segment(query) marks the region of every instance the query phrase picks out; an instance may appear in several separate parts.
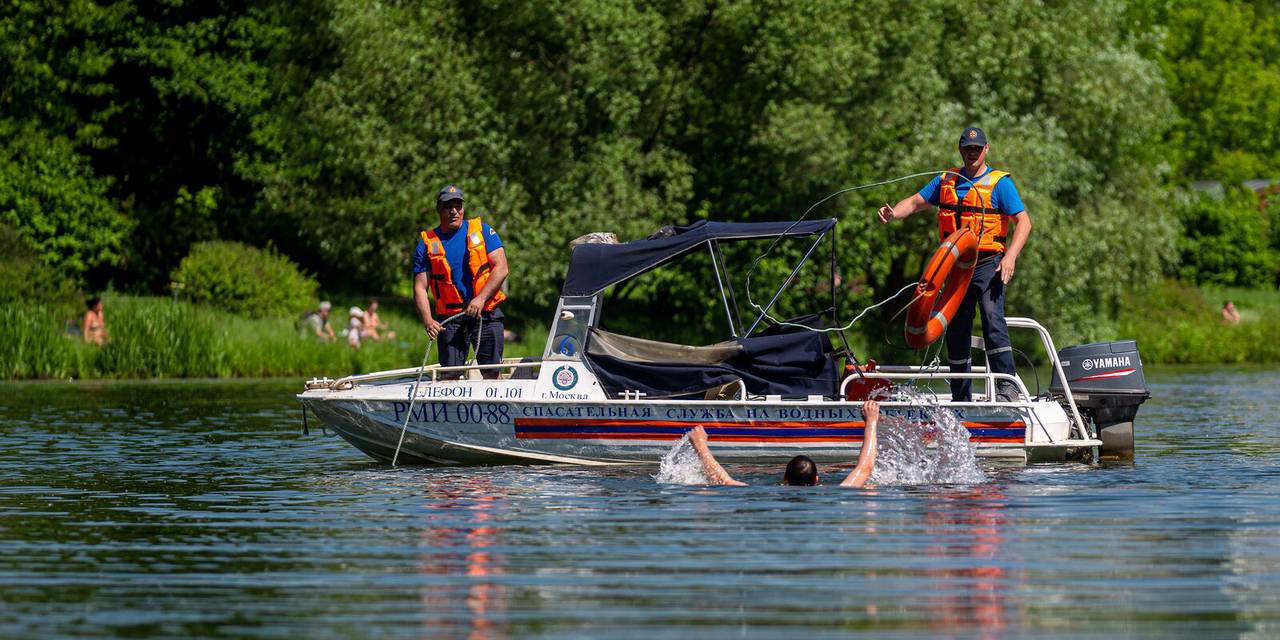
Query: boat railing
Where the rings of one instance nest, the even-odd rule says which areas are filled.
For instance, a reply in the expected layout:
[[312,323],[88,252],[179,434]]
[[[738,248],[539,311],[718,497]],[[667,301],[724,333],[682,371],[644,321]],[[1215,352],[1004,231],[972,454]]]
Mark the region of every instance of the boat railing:
[[462,381],[473,378],[465,377],[471,372],[476,372],[483,376],[482,371],[503,370],[513,370],[513,375],[516,370],[540,368],[544,363],[541,359],[526,361],[511,361],[494,364],[472,364],[444,367],[434,364],[423,367],[414,367],[348,376],[335,381],[328,387],[332,390],[343,390],[352,388],[356,384],[379,380],[415,377],[421,372],[424,376],[430,375],[429,383],[439,382],[442,374],[461,373],[461,377],[455,378],[451,376],[445,381]]
[[[981,399],[972,404],[992,404],[1003,407],[1024,408],[1030,410],[1026,413],[1050,443],[1056,442],[1049,430],[1039,415],[1030,404],[1030,394],[1021,380],[1014,375],[990,372],[979,372],[957,373],[934,371],[888,372],[879,368],[875,371],[849,374],[842,382],[839,397],[845,398],[847,385],[854,380],[864,376],[868,379],[903,380],[913,381],[922,379],[941,380],[954,380],[959,379],[982,380],[986,382],[988,393]],[[994,392],[996,381],[1008,382],[1016,387],[1020,395],[1016,398],[1001,401]],[[1081,430],[1081,439],[1088,440],[1091,436]],[[1030,429],[1027,433],[1028,445],[1032,438]]]
[[1061,364],[1056,347],[1047,329],[1042,325],[1033,319],[1024,317],[1007,317],[1006,322],[1008,327],[1015,328],[1031,329],[1037,332],[1052,364],[1054,371],[1061,382],[1066,400],[1070,409],[1071,417],[1074,421],[1081,438],[1095,438],[1096,434],[1090,433],[1081,415]]
[[997,381],[1006,381],[1014,385],[1021,396],[1030,397],[1029,392],[1022,381],[1014,375],[987,371],[977,372],[954,373],[947,371],[938,371],[925,368],[909,371],[888,371],[889,367],[879,367],[875,371],[867,372],[855,372],[846,376],[840,386],[839,397],[846,397],[847,386],[853,381],[864,377],[868,379],[909,380],[929,379],[934,380],[950,380],[959,379],[982,380],[986,382],[988,392],[986,402],[997,402],[993,392]]
[[[958,379],[965,378],[987,380],[988,401],[995,402],[995,380],[1011,380],[1025,397],[1031,397],[1021,379],[1009,374],[992,373],[987,367],[975,366],[970,373],[955,373],[940,371],[934,367],[882,365],[872,372],[856,372],[843,379],[840,388],[840,397],[845,397],[845,388],[852,379],[861,377],[893,379]],[[1069,410],[1069,416],[1082,440],[1096,437],[1089,430],[1077,406],[1058,356],[1058,352],[1048,331],[1045,327],[1033,319],[1024,317],[1007,317],[1007,327],[1032,330],[1037,333],[1063,389],[1063,394]]]

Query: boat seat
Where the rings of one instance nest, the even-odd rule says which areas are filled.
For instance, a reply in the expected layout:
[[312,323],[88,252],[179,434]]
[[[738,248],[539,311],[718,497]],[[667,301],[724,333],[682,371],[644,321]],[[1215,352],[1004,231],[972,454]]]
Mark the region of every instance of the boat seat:
[[632,362],[660,363],[667,362],[712,365],[719,364],[742,351],[742,346],[737,341],[727,341],[704,346],[690,346],[656,341],[626,336],[593,328],[589,330],[588,353],[595,355],[605,355]]
[[[519,367],[511,370],[509,377],[512,380],[536,380],[538,377],[539,369],[536,367]],[[503,363],[519,363],[540,362],[542,358],[534,357],[524,357],[517,359],[506,359]]]
[[704,396],[704,400],[734,400],[739,399],[739,390],[741,387],[738,381],[732,382],[717,386],[707,390]]

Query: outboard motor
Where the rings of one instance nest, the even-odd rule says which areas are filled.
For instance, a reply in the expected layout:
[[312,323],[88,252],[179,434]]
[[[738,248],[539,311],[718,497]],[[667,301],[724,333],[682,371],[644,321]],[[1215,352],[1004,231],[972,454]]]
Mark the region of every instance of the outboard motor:
[[[1134,457],[1133,421],[1139,406],[1151,397],[1146,387],[1144,372],[1135,340],[1125,340],[1065,347],[1057,353],[1075,403],[1085,418],[1092,422],[1102,444],[1101,456],[1130,460]],[[1069,410],[1062,383],[1055,369],[1049,391]]]

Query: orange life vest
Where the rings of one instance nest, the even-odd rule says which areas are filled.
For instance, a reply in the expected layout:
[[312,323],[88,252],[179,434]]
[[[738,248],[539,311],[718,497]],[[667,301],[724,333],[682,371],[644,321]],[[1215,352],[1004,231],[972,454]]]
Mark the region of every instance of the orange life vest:
[[955,187],[961,170],[953,167],[940,179],[938,218],[940,243],[960,227],[970,228],[979,236],[979,252],[1000,252],[1004,250],[1009,224],[1007,216],[991,206],[993,193],[998,181],[1011,174],[1003,171],[992,170],[971,185],[962,202],[958,200]]
[[[421,237],[425,245],[431,271],[429,278],[432,294],[435,301],[435,314],[441,316],[451,316],[463,310],[467,303],[454,283],[450,266],[445,254],[444,244],[434,230],[421,231]],[[467,265],[472,276],[473,290],[478,295],[490,278],[490,265],[482,232],[481,218],[472,218],[466,222]],[[486,302],[482,310],[491,311],[507,298],[499,289]]]

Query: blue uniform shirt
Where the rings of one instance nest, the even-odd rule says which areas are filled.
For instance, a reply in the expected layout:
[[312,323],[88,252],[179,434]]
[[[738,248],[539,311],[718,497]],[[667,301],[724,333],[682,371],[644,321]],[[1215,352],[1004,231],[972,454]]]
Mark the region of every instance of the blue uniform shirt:
[[[1026,210],[1011,176],[1007,176],[998,181],[992,193],[992,202],[986,206],[999,210],[1002,214],[1012,216],[1017,215]],[[924,188],[919,191],[919,195],[931,205],[938,206],[939,202],[940,184],[942,175],[934,177]],[[962,203],[971,186],[970,182],[957,177],[955,185],[957,197]],[[971,178],[975,183],[992,170],[989,165],[981,175]]]
[[[443,233],[438,225],[434,230],[444,246],[446,260],[450,267],[453,282],[459,291],[465,303],[471,300],[475,294],[472,275],[466,265],[467,248],[466,243],[466,232],[467,224],[465,220],[461,227],[451,235]],[[430,272],[430,266],[424,241],[419,237],[412,260],[412,274]],[[481,222],[481,232],[487,254],[503,247],[500,237],[488,224]]]

